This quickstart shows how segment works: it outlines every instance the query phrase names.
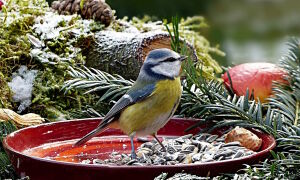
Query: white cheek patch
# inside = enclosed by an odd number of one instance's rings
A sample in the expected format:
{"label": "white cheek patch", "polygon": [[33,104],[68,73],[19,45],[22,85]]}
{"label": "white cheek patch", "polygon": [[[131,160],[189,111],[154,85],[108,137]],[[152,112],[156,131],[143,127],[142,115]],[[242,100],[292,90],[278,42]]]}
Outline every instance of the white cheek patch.
{"label": "white cheek patch", "polygon": [[164,62],[157,65],[151,68],[151,70],[155,73],[163,75],[169,77],[173,78],[174,77],[179,76],[181,64],[180,65],[180,61],[176,61],[172,62]]}

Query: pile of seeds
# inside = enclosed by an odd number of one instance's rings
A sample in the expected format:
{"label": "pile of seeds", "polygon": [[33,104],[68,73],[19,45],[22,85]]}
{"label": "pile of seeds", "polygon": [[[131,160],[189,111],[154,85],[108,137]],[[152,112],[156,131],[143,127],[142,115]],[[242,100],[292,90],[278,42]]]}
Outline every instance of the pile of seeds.
{"label": "pile of seeds", "polygon": [[137,165],[141,166],[152,165],[169,165],[197,163],[201,163],[234,159],[254,154],[257,153],[246,148],[241,146],[239,142],[224,143],[224,136],[220,137],[205,133],[196,136],[192,136],[192,134],[187,135],[176,138],[170,138],[164,139],[162,143],[165,147],[165,152],[160,144],[155,141],[149,141],[142,144],[137,150],[137,159],[131,159],[130,154],[121,154],[117,152],[112,152],[109,159],[102,160],[98,159],[94,159],[93,161],[87,160],[82,161],[82,163],[93,164],[125,165]]}

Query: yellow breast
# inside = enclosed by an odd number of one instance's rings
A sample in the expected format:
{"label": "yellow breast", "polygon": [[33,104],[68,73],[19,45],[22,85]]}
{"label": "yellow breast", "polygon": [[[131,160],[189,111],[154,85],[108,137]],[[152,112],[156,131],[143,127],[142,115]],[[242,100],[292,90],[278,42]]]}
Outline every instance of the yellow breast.
{"label": "yellow breast", "polygon": [[179,103],[181,95],[181,86],[180,79],[179,77],[174,80],[163,80],[158,82],[154,91],[149,97],[142,101],[132,105],[126,108],[121,114],[119,120],[119,125],[122,131],[129,135],[134,132],[140,135],[145,135],[152,134],[158,131],[162,127],[164,126],[169,119],[174,113]]}

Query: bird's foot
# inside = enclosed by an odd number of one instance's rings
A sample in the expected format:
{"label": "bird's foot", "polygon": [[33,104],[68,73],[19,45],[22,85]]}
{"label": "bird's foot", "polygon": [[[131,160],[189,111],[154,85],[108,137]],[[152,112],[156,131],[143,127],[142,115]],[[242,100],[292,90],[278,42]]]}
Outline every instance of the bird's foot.
{"label": "bird's foot", "polygon": [[135,151],[131,152],[131,159],[134,160],[132,159],[137,159],[137,156],[135,152],[133,152]]}
{"label": "bird's foot", "polygon": [[133,137],[134,139],[135,132],[130,135],[131,145],[131,159],[137,159],[137,155],[136,155],[134,146],[134,142]]}
{"label": "bird's foot", "polygon": [[166,148],[165,147],[162,143],[157,137],[156,134],[153,134],[153,136],[160,145],[161,146],[163,151],[166,152]]}

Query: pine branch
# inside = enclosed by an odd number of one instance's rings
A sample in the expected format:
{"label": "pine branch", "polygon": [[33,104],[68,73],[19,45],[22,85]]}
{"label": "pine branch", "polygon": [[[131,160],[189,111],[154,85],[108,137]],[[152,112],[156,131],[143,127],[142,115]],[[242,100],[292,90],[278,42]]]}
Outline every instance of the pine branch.
{"label": "pine branch", "polygon": [[74,69],[70,67],[69,73],[73,79],[66,81],[65,84],[62,89],[66,92],[72,89],[84,90],[86,92],[83,94],[93,93],[97,93],[100,97],[100,98],[97,104],[101,102],[105,101],[109,102],[117,99],[126,93],[129,88],[133,85],[133,81],[131,80],[127,80],[122,77],[118,75],[112,75],[108,73],[98,70],[92,68],[91,70],[85,67],[82,69],[78,68]]}
{"label": "pine branch", "polygon": [[11,121],[1,121],[0,119],[0,142],[1,140],[0,148],[0,152],[3,151],[4,151],[2,144],[2,141],[4,137],[13,132],[17,130],[17,128],[13,122]]}
{"label": "pine branch", "polygon": [[167,24],[165,24],[165,26],[167,30],[170,35],[171,39],[171,44],[172,50],[176,52],[180,52],[180,44],[179,27],[179,18],[180,17],[176,16],[171,18],[173,19],[171,20],[173,33],[172,32]]}
{"label": "pine branch", "polygon": [[287,119],[289,119],[292,124],[299,127],[300,109],[300,68],[299,70],[300,62],[300,49],[299,47],[300,43],[297,39],[293,38],[289,43],[289,50],[287,54],[281,58],[280,63],[281,67],[285,69],[288,74],[286,78],[289,84],[276,83],[273,90],[276,97],[270,98],[270,104],[281,111]]}
{"label": "pine branch", "polygon": [[3,179],[16,177],[15,173],[7,156],[4,150],[2,143],[3,138],[9,134],[13,132],[17,129],[13,122],[9,121],[2,121],[0,120],[0,158],[0,179],[4,178]]}

